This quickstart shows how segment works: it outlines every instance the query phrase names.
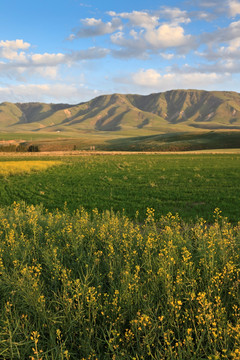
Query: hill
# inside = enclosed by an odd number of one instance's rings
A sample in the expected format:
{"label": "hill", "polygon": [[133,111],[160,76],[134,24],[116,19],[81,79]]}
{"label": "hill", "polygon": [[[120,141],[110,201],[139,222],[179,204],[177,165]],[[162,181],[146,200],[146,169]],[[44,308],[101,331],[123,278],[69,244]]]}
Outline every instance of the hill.
{"label": "hill", "polygon": [[[168,134],[173,134],[174,149],[179,147],[179,140],[183,141],[183,148],[189,148],[189,138],[186,145],[186,134],[194,134],[190,142],[190,149],[196,139],[198,147],[211,148],[211,141],[219,148],[223,142],[223,147],[240,147],[240,94],[235,92],[220,91],[186,90],[174,90],[165,92],[146,95],[121,94],[103,95],[76,105],[62,104],[28,103],[14,103],[5,102],[0,104],[0,140],[13,139],[20,138],[20,133],[24,134],[18,142],[48,139],[44,146],[48,148],[50,143],[55,148],[53,140],[60,138],[63,144],[69,147],[69,143],[73,146],[72,138],[76,148],[83,148],[93,144],[106,149],[119,148],[134,149],[149,148],[159,149],[159,144],[163,141],[169,149],[170,140]],[[227,136],[207,136],[206,141],[204,137],[210,131],[221,132]],[[200,132],[203,137],[198,141]],[[77,144],[75,138],[81,139]],[[6,134],[12,133],[11,138]],[[230,134],[233,130],[236,134]],[[217,146],[215,140],[219,140]],[[162,148],[166,148],[165,144]]]}
{"label": "hill", "polygon": [[75,105],[61,104],[27,103],[0,103],[0,129],[6,131],[42,131],[46,132],[59,131],[80,131],[85,130],[98,131],[117,131],[140,130],[142,129],[161,132],[175,132],[181,129],[240,129],[240,94],[233,92],[212,92],[196,90],[173,90],[167,92],[152,94],[146,96],[140,95],[128,95],[116,94],[100,96],[89,101]]}

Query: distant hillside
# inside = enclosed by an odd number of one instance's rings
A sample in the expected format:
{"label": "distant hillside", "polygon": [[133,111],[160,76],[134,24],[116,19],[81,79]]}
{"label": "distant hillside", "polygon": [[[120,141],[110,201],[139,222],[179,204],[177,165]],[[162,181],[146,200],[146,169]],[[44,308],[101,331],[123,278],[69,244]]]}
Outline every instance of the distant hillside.
{"label": "distant hillside", "polygon": [[100,96],[90,101],[75,105],[61,104],[27,103],[11,103],[5,102],[0,104],[0,132],[26,132],[30,131],[39,132],[76,132],[80,131],[97,132],[127,132],[135,131],[142,135],[146,131],[161,133],[192,131],[207,129],[212,130],[240,130],[240,94],[233,92],[213,92],[194,90],[174,90],[166,92],[152,94],[147,96],[139,95],[125,95],[117,94]]}

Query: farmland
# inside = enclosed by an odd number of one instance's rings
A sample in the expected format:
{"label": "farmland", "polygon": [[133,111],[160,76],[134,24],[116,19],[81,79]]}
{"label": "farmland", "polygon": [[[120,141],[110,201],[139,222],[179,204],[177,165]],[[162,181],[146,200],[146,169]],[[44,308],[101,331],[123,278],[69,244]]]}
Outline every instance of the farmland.
{"label": "farmland", "polygon": [[0,176],[2,177],[6,177],[11,175],[22,174],[26,175],[24,174],[34,171],[45,170],[51,166],[55,165],[59,163],[59,161],[46,161],[48,160],[42,161],[27,161],[21,160],[23,161],[10,161],[0,162]]}
{"label": "farmland", "polygon": [[240,224],[239,219],[240,197],[240,154],[147,154],[72,156],[36,156],[0,157],[0,358],[7,360],[23,359],[124,360],[225,359],[238,360],[240,355],[240,271],[239,266],[240,244]]}
{"label": "farmland", "polygon": [[222,218],[218,209],[214,213],[214,222],[210,227],[202,218],[193,224],[184,223],[179,217],[170,214],[156,219],[153,209],[148,209],[145,222],[141,226],[127,218],[107,211],[102,214],[95,210],[89,213],[82,209],[72,214],[68,212],[46,212],[40,207],[15,204],[9,208],[1,209],[0,274],[1,309],[0,324],[0,355],[2,359],[118,359],[235,359],[239,359],[240,334],[239,321],[239,236],[240,224],[234,226]]}
{"label": "farmland", "polygon": [[[28,204],[36,205],[42,203],[44,207],[50,210],[57,208],[61,210],[67,205],[68,209],[72,211],[77,208],[82,207],[89,211],[96,208],[100,211],[106,210],[123,211],[131,218],[135,218],[136,211],[139,211],[139,220],[143,221],[148,207],[154,208],[158,216],[165,215],[169,212],[177,213],[186,220],[202,217],[211,222],[214,209],[218,206],[231,221],[238,221],[240,204],[240,154],[168,155],[139,155],[91,156],[61,157],[40,157],[34,158],[35,162],[39,164],[43,161],[61,161],[60,166],[53,166],[45,171],[37,171],[18,175],[2,176],[0,184],[0,205],[9,205],[16,201],[24,201]],[[29,165],[33,161],[32,157],[16,158],[1,157],[0,167],[4,163],[15,164],[30,161]]]}

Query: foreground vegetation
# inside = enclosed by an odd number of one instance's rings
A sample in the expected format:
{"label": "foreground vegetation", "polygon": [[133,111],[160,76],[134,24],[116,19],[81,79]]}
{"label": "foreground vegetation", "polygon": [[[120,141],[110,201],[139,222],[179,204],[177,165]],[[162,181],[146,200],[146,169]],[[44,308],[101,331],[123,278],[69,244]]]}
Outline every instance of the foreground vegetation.
{"label": "foreground vegetation", "polygon": [[[147,207],[153,207],[158,215],[165,215],[169,212],[178,213],[187,221],[199,217],[204,217],[208,222],[212,222],[212,215],[215,208],[219,207],[232,223],[239,221],[240,195],[240,154],[214,154],[194,155],[190,154],[182,155],[155,155],[137,155],[123,155],[105,156],[101,155],[91,156],[59,157],[37,157],[1,158],[0,169],[4,167],[12,170],[12,176],[0,175],[0,205],[10,205],[15,201],[24,201],[29,204],[41,204],[49,210],[59,209],[63,210],[66,202],[68,208],[72,211],[81,206],[90,211],[96,207],[101,211],[111,209],[122,212],[125,208],[125,214],[133,219],[137,210],[139,213],[139,220],[144,221]],[[31,168],[35,162],[39,169],[46,160],[50,166],[46,171],[38,171],[21,174],[15,174],[17,163],[19,169],[26,170]],[[57,166],[56,160],[60,160],[61,164]]]}
{"label": "foreground vegetation", "polygon": [[134,222],[125,216],[107,211],[101,214],[95,209],[90,213],[81,208],[73,213],[67,210],[50,212],[41,207],[15,203],[10,207],[0,208],[0,359],[74,359],[78,360],[89,359],[162,359],[240,359],[240,353],[240,280],[239,276],[240,234],[240,222],[234,226],[222,217],[218,208],[214,213],[214,221],[211,226],[201,219],[194,223],[182,221],[177,215],[168,214],[155,220],[154,210],[148,208],[144,223],[139,224],[137,214]]}
{"label": "foreground vegetation", "polygon": [[[239,219],[240,197],[240,154],[199,155],[135,155],[56,157],[2,157],[0,163],[0,358],[4,360],[26,359],[35,360],[65,359],[78,360],[159,360],[190,359],[197,360],[240,359],[240,224]],[[224,218],[216,207],[220,207],[228,218]]]}

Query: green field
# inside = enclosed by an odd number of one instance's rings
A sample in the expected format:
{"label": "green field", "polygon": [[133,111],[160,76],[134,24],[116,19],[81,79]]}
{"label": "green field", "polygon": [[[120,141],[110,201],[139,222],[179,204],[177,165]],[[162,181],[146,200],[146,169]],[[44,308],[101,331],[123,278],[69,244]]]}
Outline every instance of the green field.
{"label": "green field", "polygon": [[93,148],[98,151],[143,151],[151,152],[182,151],[214,149],[236,149],[240,147],[240,130],[236,131],[228,131],[224,130],[218,131],[201,130],[176,132],[176,131],[164,133],[144,129],[136,131],[115,131],[109,132],[105,131],[99,132],[89,130],[72,132],[64,130],[60,132],[50,132],[6,133],[0,133],[0,152],[25,152],[29,151],[29,147],[33,145],[38,148],[38,152],[83,150],[85,151]]}
{"label": "green field", "polygon": [[208,131],[203,132],[199,131],[200,132],[189,132],[158,134],[143,136],[129,137],[121,139],[112,139],[107,142],[106,149],[113,150],[117,150],[148,151],[185,151],[194,150],[215,149],[240,148],[240,131]]}
{"label": "green field", "polygon": [[89,155],[83,156],[1,156],[0,161],[0,360],[169,360],[240,360],[240,215],[240,154],[167,154]]}
{"label": "green field", "polygon": [[[137,210],[139,214],[139,221],[143,220],[148,207],[154,208],[158,216],[165,215],[169,212],[177,213],[186,220],[202,217],[211,222],[213,212],[216,207],[220,208],[225,216],[231,221],[235,222],[239,220],[240,199],[240,154],[172,155],[160,155],[154,154],[128,155],[105,155],[66,157],[51,158],[54,160],[58,159],[62,161],[61,165],[52,167],[45,171],[38,171],[27,173],[23,175],[2,176],[0,184],[0,205],[9,205],[16,201],[24,201],[29,204],[37,205],[41,203],[50,210],[57,208],[62,210],[66,204],[71,211],[82,206],[89,211],[95,208],[102,210],[112,209],[116,212],[125,210],[127,216],[134,218]],[[26,158],[11,158],[12,161],[32,161],[32,157]],[[50,156],[46,158],[38,157],[34,161],[51,160]],[[1,162],[8,162],[10,158],[1,158]]]}

